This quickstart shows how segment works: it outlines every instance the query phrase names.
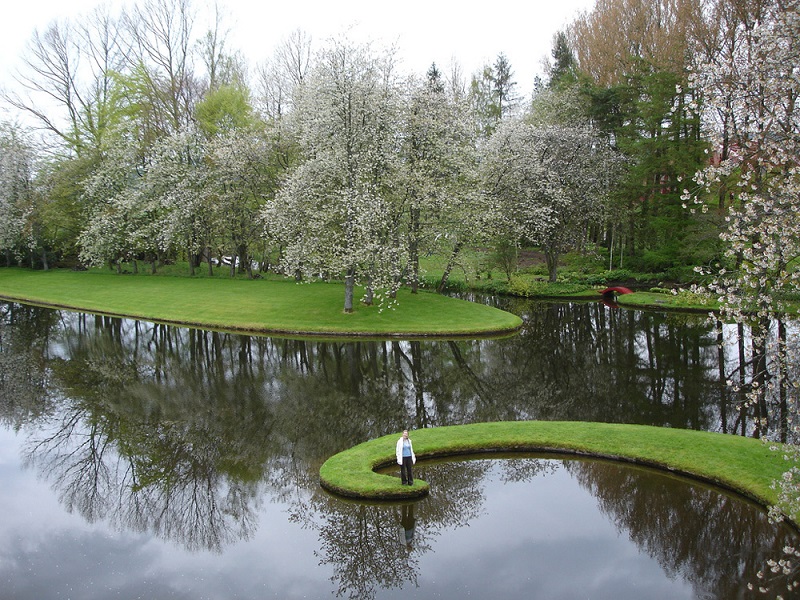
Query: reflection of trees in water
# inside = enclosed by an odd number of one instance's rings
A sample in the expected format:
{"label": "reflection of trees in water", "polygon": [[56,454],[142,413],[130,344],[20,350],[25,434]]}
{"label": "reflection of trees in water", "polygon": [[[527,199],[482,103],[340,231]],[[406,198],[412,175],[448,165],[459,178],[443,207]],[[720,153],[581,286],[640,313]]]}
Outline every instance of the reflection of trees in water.
{"label": "reflection of trees in water", "polygon": [[529,482],[537,477],[542,476],[551,475],[557,470],[558,466],[553,460],[541,460],[530,458],[506,458],[500,462],[501,472],[501,481],[504,483],[510,483]]}
{"label": "reflection of trees in water", "polygon": [[[739,499],[699,485],[691,485],[659,473],[598,461],[565,461],[565,467],[598,501],[599,507],[614,523],[620,532],[626,531],[633,542],[655,559],[670,577],[681,576],[691,583],[698,597],[725,599],[765,596],[748,590],[748,584],[756,584],[755,572],[765,568],[767,559],[781,556],[784,545],[798,546],[798,534],[787,526],[777,526],[761,511]],[[775,574],[768,582],[770,593],[784,593],[792,578]]]}
{"label": "reflection of trees in water", "polygon": [[181,543],[190,549],[206,548],[216,550],[235,540],[248,537],[254,528],[254,501],[259,496],[264,465],[270,453],[269,407],[251,402],[249,377],[244,383],[232,376],[227,384],[199,385],[190,370],[171,365],[169,380],[156,385],[147,373],[148,366],[133,360],[106,336],[89,336],[72,340],[70,359],[58,358],[49,362],[51,371],[69,395],[27,443],[27,458],[47,476],[69,510],[77,510],[89,520],[106,519],[128,529],[143,531]]}
{"label": "reflection of trees in water", "polygon": [[77,510],[89,521],[104,519],[128,529],[147,532],[182,543],[189,549],[218,549],[233,541],[249,537],[255,526],[255,508],[262,493],[265,465],[276,448],[272,440],[270,406],[262,401],[263,380],[240,364],[228,368],[221,352],[206,352],[192,333],[182,332],[203,354],[190,359],[177,344],[176,329],[117,320],[80,316],[49,334],[50,342],[39,358],[40,371],[48,374],[49,386],[60,388],[64,395],[46,418],[42,418],[31,428],[25,458],[47,476],[68,510]]}
{"label": "reflection of trees in water", "polygon": [[[571,419],[641,423],[726,431],[743,430],[743,413],[733,410],[738,398],[727,397],[719,380],[737,374],[738,358],[730,347],[726,353],[717,350],[717,333],[700,317],[620,310],[610,311],[598,303],[570,304],[527,303],[518,308],[527,321],[521,335],[503,340],[432,342],[344,342],[285,340],[165,327],[124,320],[63,315],[60,327],[67,337],[105,335],[117,346],[110,351],[124,354],[141,379],[170,391],[173,370],[193,372],[199,387],[221,381],[227,385],[232,377],[261,379],[260,397],[268,396],[271,404],[293,403],[306,421],[316,416],[306,412],[314,403],[301,397],[306,393],[345,403],[367,418],[360,424],[342,418],[333,411],[326,416],[343,428],[330,434],[342,440],[336,450],[355,440],[399,429],[506,419]],[[113,377],[114,373],[100,371],[103,378]]]}
{"label": "reflection of trees in water", "polygon": [[525,311],[526,325],[517,343],[510,346],[506,362],[509,366],[501,385],[520,405],[520,412],[532,418],[626,422],[704,429],[714,428],[713,418],[718,397],[718,389],[712,362],[714,342],[707,334],[707,328],[700,319],[671,317],[656,313],[609,310],[599,303],[569,304],[529,304]]}
{"label": "reflection of trees in water", "polygon": [[[657,561],[668,577],[684,579],[692,585],[697,597],[721,599],[765,597],[749,590],[748,583],[758,583],[755,573],[764,568],[769,558],[779,556],[784,545],[798,545],[798,533],[786,527],[775,527],[761,510],[738,498],[658,472],[602,461],[504,456],[496,459],[462,460],[424,464],[417,471],[432,484],[432,496],[415,504],[413,540],[409,547],[405,541],[409,505],[371,505],[348,502],[318,491],[309,503],[291,513],[294,520],[317,531],[320,537],[319,564],[331,565],[338,596],[373,598],[378,590],[413,586],[424,568],[425,554],[434,550],[435,539],[449,531],[464,526],[480,516],[485,500],[488,471],[497,468],[500,477],[497,484],[531,482],[564,468],[597,499],[601,511],[641,549]],[[770,593],[780,593],[791,579],[776,574],[768,582]]]}
{"label": "reflection of trees in water", "polygon": [[420,555],[429,549],[428,538],[417,517],[411,549],[406,543],[403,525],[403,512],[417,508],[404,506],[381,506],[352,504],[328,498],[326,502],[313,504],[313,510],[317,519],[312,522],[319,535],[319,549],[316,553],[322,565],[330,565],[334,568],[331,580],[335,587],[337,596],[364,599],[374,598],[377,589],[399,588],[407,584],[416,585],[419,567]]}
{"label": "reflection of trees in water", "polygon": [[336,595],[362,599],[374,598],[379,589],[390,589],[416,585],[421,563],[425,554],[431,550],[433,541],[444,531],[466,525],[480,513],[484,500],[482,480],[488,468],[486,463],[459,462],[438,464],[431,468],[420,466],[417,474],[430,482],[434,492],[431,497],[416,503],[398,504],[363,504],[346,501],[318,490],[307,505],[294,507],[292,519],[318,532],[320,544],[317,554],[322,565],[330,565],[333,569],[332,582],[336,587]]}
{"label": "reflection of trees in water", "polygon": [[[125,439],[118,442],[102,424],[87,424],[86,416],[74,411],[58,416],[59,420],[52,423],[54,429],[42,431],[46,437],[30,440],[27,449],[27,459],[44,474],[59,494],[59,498],[68,510],[77,511],[90,522],[102,519],[124,529],[141,532],[178,542],[190,550],[205,549],[218,551],[228,543],[249,537],[255,526],[253,505],[260,492],[257,482],[227,478],[207,455],[214,449],[195,444],[188,451],[170,438],[172,434],[164,430],[158,431],[159,442],[147,448],[151,455],[124,455],[120,446],[133,437],[150,435],[145,431],[124,433]],[[152,458],[153,452],[162,452],[170,457],[157,464]]]}
{"label": "reflection of trees in water", "polygon": [[731,374],[731,356],[718,353],[715,333],[699,319],[630,311],[608,311],[599,304],[550,305],[533,303],[522,306],[527,322],[520,336],[501,340],[336,342],[277,339],[188,329],[3,304],[0,322],[0,419],[36,431],[28,447],[31,462],[48,475],[67,506],[91,519],[106,518],[138,530],[149,530],[192,547],[218,548],[252,532],[255,506],[265,492],[298,507],[317,489],[319,465],[325,458],[356,443],[402,429],[505,419],[568,419],[633,422],[730,431],[742,412],[732,411],[721,393],[720,373]]}
{"label": "reflection of trees in water", "polygon": [[0,423],[6,423],[13,428],[18,429],[25,424],[34,422],[52,409],[55,400],[50,392],[51,385],[47,372],[44,368],[43,354],[50,340],[50,333],[59,316],[58,312],[32,307],[23,307],[0,303]]}

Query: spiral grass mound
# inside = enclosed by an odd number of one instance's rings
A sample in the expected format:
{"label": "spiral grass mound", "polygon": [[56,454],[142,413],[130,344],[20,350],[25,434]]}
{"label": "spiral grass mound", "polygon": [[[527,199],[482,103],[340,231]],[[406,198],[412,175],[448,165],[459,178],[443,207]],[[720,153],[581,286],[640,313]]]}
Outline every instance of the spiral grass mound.
{"label": "spiral grass mound", "polygon": [[[769,445],[759,440],[724,434],[638,425],[579,422],[516,421],[449,426],[412,431],[411,436],[418,461],[452,456],[504,452],[549,452],[618,460],[662,469],[687,476],[737,492],[765,506],[775,505],[778,497],[770,485],[790,467],[780,451],[772,450]],[[368,441],[332,456],[320,467],[320,482],[323,488],[338,495],[366,501],[382,500],[397,501],[421,498],[431,491],[427,482],[417,480],[412,487],[402,485],[399,478],[391,474],[380,474],[375,471],[396,463],[395,446],[400,432]]]}

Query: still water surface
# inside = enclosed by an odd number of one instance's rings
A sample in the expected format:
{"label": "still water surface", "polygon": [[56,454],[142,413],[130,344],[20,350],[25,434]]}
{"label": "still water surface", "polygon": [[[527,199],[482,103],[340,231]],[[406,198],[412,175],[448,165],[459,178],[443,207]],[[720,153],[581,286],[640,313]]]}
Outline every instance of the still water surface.
{"label": "still water surface", "polygon": [[[751,433],[752,416],[739,409],[720,383],[720,374],[736,371],[739,358],[718,350],[717,339],[731,334],[693,317],[608,309],[599,304],[523,304],[514,308],[527,319],[521,335],[501,340],[442,342],[344,342],[287,340],[206,332],[13,305],[0,305],[0,515],[0,598],[410,598],[718,598],[763,597],[747,590],[768,558],[780,558],[783,546],[798,543],[795,532],[770,524],[760,508],[718,491],[651,471],[609,463],[532,456],[419,465],[419,475],[433,484],[430,498],[408,505],[360,505],[326,495],[317,484],[318,467],[329,455],[358,442],[401,429],[505,419],[585,419]],[[785,580],[770,581],[771,598]]]}

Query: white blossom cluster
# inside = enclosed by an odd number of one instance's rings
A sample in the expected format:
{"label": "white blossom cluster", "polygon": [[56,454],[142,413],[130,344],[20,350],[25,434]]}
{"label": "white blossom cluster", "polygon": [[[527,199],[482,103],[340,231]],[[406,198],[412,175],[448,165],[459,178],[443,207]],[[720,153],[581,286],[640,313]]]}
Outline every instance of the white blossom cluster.
{"label": "white blossom cluster", "polygon": [[262,227],[257,213],[264,201],[263,196],[274,178],[269,166],[273,150],[270,137],[258,131],[222,133],[209,139],[193,128],[188,128],[159,140],[143,153],[136,143],[120,143],[118,138],[110,145],[99,167],[86,182],[84,196],[89,214],[86,228],[80,236],[81,260],[90,265],[133,260],[137,256],[156,257],[175,248],[186,250],[189,255],[204,251],[208,254],[248,254],[261,239]]}
{"label": "white blossom cluster", "polygon": [[[800,446],[795,445],[800,428],[800,396],[797,375],[788,366],[797,363],[796,330],[783,324],[782,317],[795,317],[787,301],[800,292],[800,126],[800,4],[797,0],[766,2],[757,18],[742,21],[732,39],[737,41],[697,68],[692,80],[702,96],[705,121],[712,127],[718,144],[728,144],[731,150],[722,160],[713,162],[695,177],[699,189],[684,192],[685,205],[705,206],[712,194],[722,186],[734,192],[720,236],[726,247],[725,262],[701,270],[710,280],[703,290],[715,296],[722,307],[723,317],[744,324],[750,332],[752,351],[751,380],[746,386],[748,403],[762,403],[766,392],[778,391],[786,409],[789,444],[775,447],[786,454],[788,468],[783,478],[774,483],[781,499],[771,513],[776,517],[786,514],[796,521],[800,515]],[[793,549],[784,561],[776,562],[772,567],[781,571],[792,568],[797,555]]]}
{"label": "white blossom cluster", "polygon": [[7,249],[32,246],[35,238],[30,230],[32,222],[30,218],[33,209],[30,197],[34,167],[34,158],[30,142],[25,138],[25,134],[17,128],[3,124],[0,128],[0,217],[0,248]]}
{"label": "white blossom cluster", "polygon": [[589,224],[600,219],[605,206],[604,201],[620,170],[622,159],[590,126],[578,123],[553,125],[532,123],[523,118],[504,122],[490,140],[483,163],[484,185],[491,199],[492,219],[495,228],[507,238],[519,243],[538,245],[544,250],[551,277],[554,282],[558,257],[576,244]]}
{"label": "white blossom cluster", "polygon": [[470,224],[464,224],[465,182],[470,180],[471,161],[469,131],[460,118],[458,104],[432,75],[430,80],[402,85],[394,70],[391,53],[375,54],[369,46],[356,45],[339,39],[321,53],[315,67],[300,88],[291,123],[304,157],[262,212],[266,234],[282,247],[281,266],[284,273],[305,278],[345,276],[345,311],[353,310],[353,287],[359,284],[365,288],[363,302],[391,305],[397,290],[405,281],[418,278],[418,255],[438,234],[453,235]]}

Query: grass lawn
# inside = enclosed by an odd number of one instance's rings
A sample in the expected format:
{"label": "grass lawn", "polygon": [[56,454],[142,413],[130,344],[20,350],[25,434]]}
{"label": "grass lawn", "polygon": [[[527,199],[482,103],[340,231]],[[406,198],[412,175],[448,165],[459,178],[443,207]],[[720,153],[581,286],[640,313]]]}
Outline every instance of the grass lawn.
{"label": "grass lawn", "polygon": [[[617,459],[668,470],[733,490],[766,506],[774,504],[778,498],[770,485],[789,467],[781,452],[772,450],[763,441],[738,436],[669,428],[618,424],[581,422],[517,421],[484,423],[417,430],[410,432],[417,460],[483,452],[548,451]],[[368,500],[397,500],[417,498],[429,493],[428,483],[417,480],[412,487],[402,485],[397,477],[375,473],[375,469],[395,464],[395,445],[400,432],[363,443],[329,458],[320,469],[321,484],[325,489],[344,496]]]}
{"label": "grass lawn", "polygon": [[343,312],[344,284],[322,283],[298,284],[290,280],[263,280],[119,275],[105,271],[76,272],[65,270],[37,271],[4,267],[0,272],[0,298],[47,306],[215,329],[291,335],[358,335],[384,337],[391,336],[469,336],[511,333],[521,326],[521,320],[517,316],[485,305],[458,300],[427,292],[412,295],[407,289],[399,290],[397,308],[368,307],[357,302],[353,314]]}
{"label": "grass lawn", "polygon": [[632,308],[649,308],[707,313],[718,310],[719,306],[715,300],[697,295],[687,291],[682,291],[675,294],[667,293],[658,293],[643,291],[636,291],[635,293],[618,296],[617,301],[620,306]]}
{"label": "grass lawn", "polygon": [[[599,291],[607,287],[608,283],[589,283],[590,274],[570,271],[566,265],[560,271],[566,279],[552,283],[547,281],[543,265],[521,268],[510,279],[496,266],[488,270],[490,252],[471,249],[463,251],[450,277],[450,288],[456,290],[470,290],[484,293],[543,299],[584,300],[600,300]],[[716,301],[692,293],[686,290],[673,294],[668,289],[649,291],[639,290],[634,294],[618,296],[618,305],[634,308],[646,308],[707,313],[718,308]],[[435,287],[443,272],[445,261],[444,257],[434,255],[421,260],[424,276],[430,287]],[[600,270],[596,275],[610,273]]]}

